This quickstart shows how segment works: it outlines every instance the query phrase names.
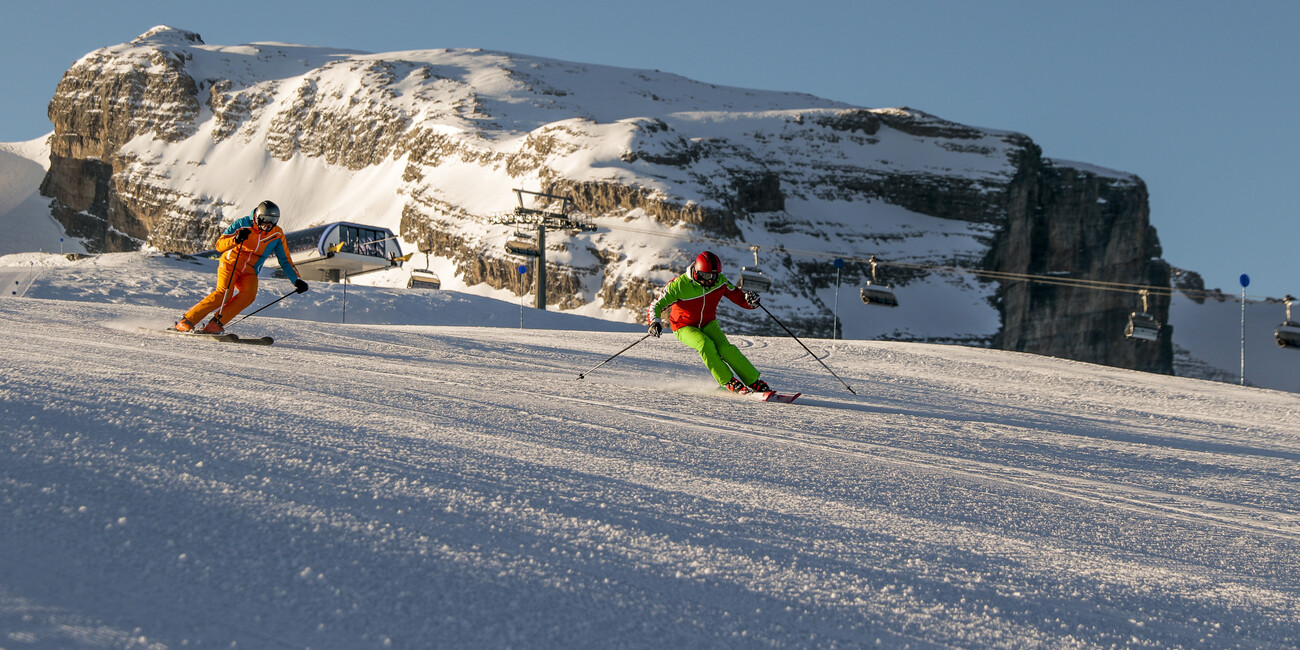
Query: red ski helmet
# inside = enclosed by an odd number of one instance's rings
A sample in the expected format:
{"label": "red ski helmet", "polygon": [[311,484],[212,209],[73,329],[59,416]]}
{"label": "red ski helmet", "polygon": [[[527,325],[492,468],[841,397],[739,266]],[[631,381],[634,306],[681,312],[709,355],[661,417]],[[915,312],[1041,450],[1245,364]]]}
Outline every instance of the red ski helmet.
{"label": "red ski helmet", "polygon": [[719,258],[713,253],[709,251],[704,251],[698,255],[691,270],[691,278],[698,283],[706,287],[714,285],[720,276],[721,268],[721,263]]}

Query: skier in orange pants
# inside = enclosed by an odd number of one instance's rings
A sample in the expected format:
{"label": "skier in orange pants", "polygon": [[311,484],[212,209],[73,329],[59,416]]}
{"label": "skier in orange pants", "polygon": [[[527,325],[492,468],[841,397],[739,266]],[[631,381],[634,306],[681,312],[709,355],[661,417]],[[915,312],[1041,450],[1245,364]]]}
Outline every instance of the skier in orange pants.
{"label": "skier in orange pants", "polygon": [[193,331],[197,323],[214,311],[218,313],[199,331],[210,334],[224,334],[224,324],[255,301],[258,288],[258,275],[265,261],[271,254],[275,254],[282,270],[300,294],[308,290],[308,284],[300,278],[289,256],[283,230],[277,226],[281,211],[272,201],[262,201],[251,215],[237,220],[227,228],[217,242],[216,247],[221,253],[217,284],[215,290],[185,313],[172,329],[183,332]]}

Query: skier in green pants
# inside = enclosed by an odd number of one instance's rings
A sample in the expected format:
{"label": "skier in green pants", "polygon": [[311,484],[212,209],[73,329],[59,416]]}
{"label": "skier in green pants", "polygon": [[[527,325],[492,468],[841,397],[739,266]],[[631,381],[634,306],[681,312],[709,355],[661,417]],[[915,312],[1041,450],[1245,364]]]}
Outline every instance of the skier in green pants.
{"label": "skier in green pants", "polygon": [[647,313],[650,334],[658,338],[662,330],[661,313],[671,306],[669,321],[671,329],[678,340],[696,350],[718,383],[734,393],[771,392],[770,387],[760,378],[760,374],[734,344],[730,343],[716,320],[716,310],[723,296],[745,309],[756,309],[759,304],[759,295],[755,292],[745,292],[733,286],[721,273],[721,262],[714,253],[706,251],[699,254],[690,270],[669,283]]}

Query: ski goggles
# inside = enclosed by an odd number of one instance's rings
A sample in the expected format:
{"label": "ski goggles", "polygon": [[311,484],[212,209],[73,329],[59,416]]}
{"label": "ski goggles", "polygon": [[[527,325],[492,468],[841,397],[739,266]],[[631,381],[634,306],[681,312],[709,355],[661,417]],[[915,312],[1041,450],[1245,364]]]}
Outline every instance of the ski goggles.
{"label": "ski goggles", "polygon": [[710,286],[716,283],[721,273],[714,271],[711,272],[696,272],[695,276],[695,280],[699,283],[705,286]]}
{"label": "ski goggles", "polygon": [[261,216],[256,218],[256,223],[262,231],[270,231],[277,223],[279,219],[272,219]]}

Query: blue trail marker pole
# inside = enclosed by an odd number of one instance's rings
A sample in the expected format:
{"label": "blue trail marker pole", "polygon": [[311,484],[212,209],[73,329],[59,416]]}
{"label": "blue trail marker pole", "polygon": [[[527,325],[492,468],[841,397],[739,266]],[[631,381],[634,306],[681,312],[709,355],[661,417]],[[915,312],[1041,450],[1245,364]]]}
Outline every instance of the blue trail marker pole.
{"label": "blue trail marker pole", "polygon": [[1246,296],[1245,289],[1250,285],[1250,277],[1246,274],[1240,275],[1240,283],[1242,288],[1241,301],[1241,309],[1240,368],[1240,385],[1244,385],[1245,355],[1245,326],[1246,304]]}

